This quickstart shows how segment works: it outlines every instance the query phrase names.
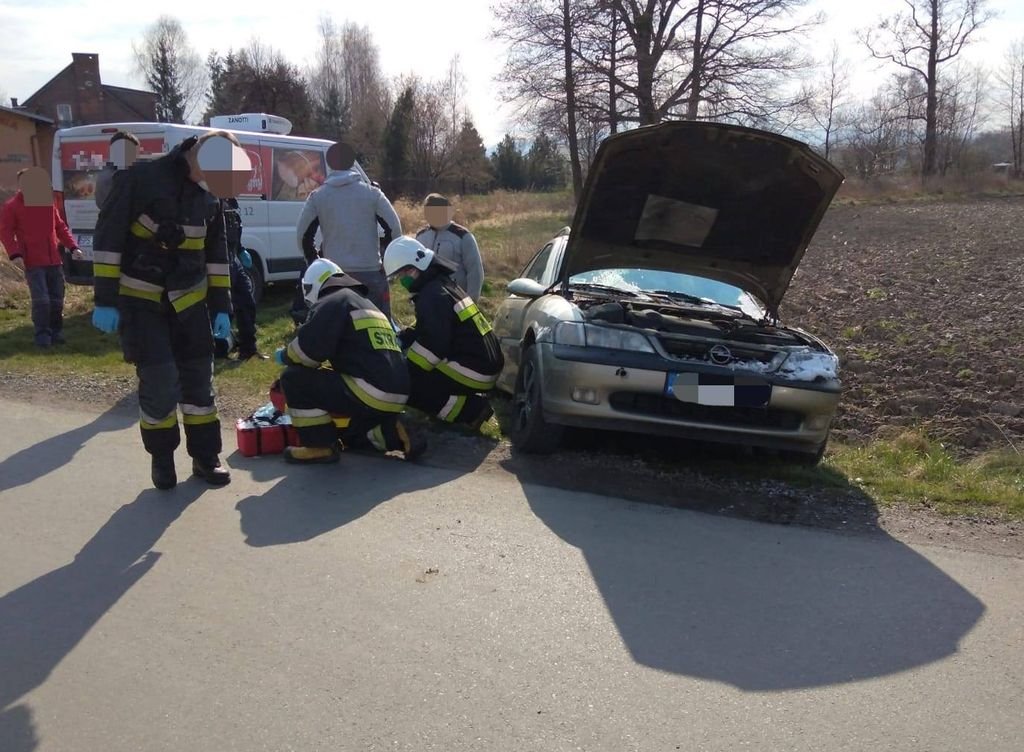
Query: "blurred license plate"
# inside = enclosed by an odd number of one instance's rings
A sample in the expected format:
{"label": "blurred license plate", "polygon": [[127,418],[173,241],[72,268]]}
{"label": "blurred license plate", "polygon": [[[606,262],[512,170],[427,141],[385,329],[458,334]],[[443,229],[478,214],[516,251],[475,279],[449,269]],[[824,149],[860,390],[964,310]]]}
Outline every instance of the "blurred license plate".
{"label": "blurred license plate", "polygon": [[771,384],[754,376],[709,374],[703,373],[677,373],[669,372],[666,381],[666,395],[673,397],[682,402],[711,406],[748,407],[764,407],[769,403],[771,395]]}
{"label": "blurred license plate", "polygon": [[76,239],[80,249],[81,249],[86,260],[91,260],[93,257],[93,234],[78,234]]}

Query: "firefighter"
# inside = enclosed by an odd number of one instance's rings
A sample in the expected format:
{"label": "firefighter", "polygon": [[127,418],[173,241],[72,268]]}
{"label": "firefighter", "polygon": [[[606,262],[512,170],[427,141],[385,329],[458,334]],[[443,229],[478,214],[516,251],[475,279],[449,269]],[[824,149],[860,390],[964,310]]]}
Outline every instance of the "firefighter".
{"label": "firefighter", "polygon": [[416,325],[399,333],[399,339],[406,353],[411,384],[410,406],[436,416],[445,422],[465,424],[475,431],[494,414],[484,393],[493,388],[503,367],[503,359],[498,341],[487,319],[470,297],[453,279],[454,265],[412,238],[402,237],[392,242],[386,250],[383,263],[389,278],[396,278],[411,293],[416,313]]}
{"label": "firefighter", "polygon": [[[256,341],[256,306],[253,282],[247,271],[253,264],[252,255],[241,245],[242,227],[239,205],[235,198],[224,199],[221,207],[225,217],[226,237],[230,268],[231,294],[238,334],[237,343],[238,361],[246,361],[253,358],[265,360],[270,357],[259,352]],[[230,342],[218,340],[216,344],[218,357],[227,357],[231,349]]]}
{"label": "firefighter", "polygon": [[[220,202],[209,190],[208,180],[221,187],[217,194],[226,198],[224,185],[249,162],[235,137],[225,131],[211,131],[199,137],[191,136],[158,160],[136,163],[113,180],[96,225],[94,252],[95,306],[92,324],[105,333],[119,332],[125,360],[136,365],[142,443],[152,459],[152,482],[159,489],[171,489],[177,482],[173,455],[180,442],[177,409],[180,404],[188,454],[192,457],[193,474],[216,486],[230,482],[230,472],[220,463],[221,431],[212,385],[213,338],[229,335],[231,305],[225,224]],[[224,170],[223,157],[233,161]],[[213,313],[213,332],[208,307]]]}
{"label": "firefighter", "polygon": [[[372,448],[379,451],[401,450],[408,461],[416,458],[426,447],[425,441],[398,420],[409,397],[409,376],[390,320],[367,297],[367,288],[328,259],[319,259],[310,264],[303,277],[303,289],[311,312],[287,347],[276,350],[275,360],[286,367],[280,379],[288,411],[303,446],[286,448],[285,460],[300,464],[337,462],[339,458],[338,438],[346,448]],[[348,425],[339,429],[331,414],[349,417]]]}

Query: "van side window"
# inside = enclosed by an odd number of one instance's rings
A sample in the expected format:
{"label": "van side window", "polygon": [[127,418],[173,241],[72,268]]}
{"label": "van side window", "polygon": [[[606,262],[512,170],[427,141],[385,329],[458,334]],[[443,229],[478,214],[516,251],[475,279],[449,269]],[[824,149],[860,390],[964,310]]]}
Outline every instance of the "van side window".
{"label": "van side window", "polygon": [[273,170],[271,200],[278,201],[305,201],[309,194],[324,182],[326,175],[325,155],[322,150],[317,149],[281,147],[274,145],[273,150]]}

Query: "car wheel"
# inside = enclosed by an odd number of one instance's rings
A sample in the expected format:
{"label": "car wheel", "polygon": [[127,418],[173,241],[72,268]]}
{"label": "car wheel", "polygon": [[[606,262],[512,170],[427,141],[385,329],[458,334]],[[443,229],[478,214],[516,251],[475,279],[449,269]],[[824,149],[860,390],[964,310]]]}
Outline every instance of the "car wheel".
{"label": "car wheel", "polygon": [[513,446],[524,453],[545,454],[555,451],[559,446],[563,431],[562,427],[550,424],[544,420],[542,408],[542,390],[537,351],[535,347],[529,347],[522,356],[513,403],[513,423],[510,435]]}
{"label": "car wheel", "polygon": [[818,466],[823,458],[827,447],[828,440],[827,439],[819,445],[816,451],[807,452],[791,451],[783,453],[783,459],[793,464],[810,467]]}
{"label": "car wheel", "polygon": [[255,252],[249,251],[252,258],[252,266],[246,272],[250,278],[253,286],[253,295],[255,303],[259,304],[263,296],[265,284],[265,280],[262,267],[262,262],[259,256]]}

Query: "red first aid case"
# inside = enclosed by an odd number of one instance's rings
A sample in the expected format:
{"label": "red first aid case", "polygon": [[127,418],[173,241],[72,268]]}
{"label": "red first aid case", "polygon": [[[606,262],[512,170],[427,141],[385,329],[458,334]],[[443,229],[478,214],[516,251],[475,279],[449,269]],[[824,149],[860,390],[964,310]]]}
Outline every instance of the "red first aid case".
{"label": "red first aid case", "polygon": [[287,434],[289,430],[294,430],[290,424],[271,424],[249,419],[239,419],[236,424],[236,436],[239,452],[246,457],[282,453],[287,443]]}

